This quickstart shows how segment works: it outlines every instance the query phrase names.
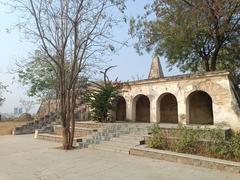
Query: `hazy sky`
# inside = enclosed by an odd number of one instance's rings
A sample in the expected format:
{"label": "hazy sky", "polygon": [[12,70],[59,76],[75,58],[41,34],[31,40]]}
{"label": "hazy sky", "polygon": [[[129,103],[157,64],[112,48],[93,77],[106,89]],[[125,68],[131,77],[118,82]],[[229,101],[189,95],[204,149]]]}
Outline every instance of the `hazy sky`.
{"label": "hazy sky", "polygon": [[[19,107],[19,99],[29,99],[26,95],[26,91],[27,87],[24,87],[15,80],[12,79],[18,77],[13,74],[7,72],[12,69],[17,59],[27,57],[28,53],[34,52],[34,46],[23,39],[24,35],[20,33],[17,29],[12,31],[9,33],[5,32],[7,28],[11,28],[18,20],[18,16],[8,12],[8,8],[0,4],[0,60],[1,64],[0,69],[0,81],[9,86],[8,89],[10,92],[4,94],[6,100],[3,105],[0,109],[0,113],[12,113],[14,107]],[[116,54],[110,57],[111,60],[110,64],[118,66],[110,71],[109,77],[113,79],[117,78],[122,81],[131,80],[135,77],[139,76],[140,77],[147,78],[151,63],[152,55],[146,53],[141,56],[138,55],[133,47],[133,43],[134,42],[130,41],[128,47],[124,47]],[[143,5],[149,0],[142,0],[135,3],[131,1],[126,5],[128,5],[127,13],[128,17],[143,13]],[[114,34],[117,39],[128,39],[128,24],[122,24],[114,30]],[[163,58],[161,58],[161,62],[163,69],[165,75],[173,75],[179,73],[175,70],[169,73],[166,68],[166,64]],[[37,107],[33,110],[36,111]]]}

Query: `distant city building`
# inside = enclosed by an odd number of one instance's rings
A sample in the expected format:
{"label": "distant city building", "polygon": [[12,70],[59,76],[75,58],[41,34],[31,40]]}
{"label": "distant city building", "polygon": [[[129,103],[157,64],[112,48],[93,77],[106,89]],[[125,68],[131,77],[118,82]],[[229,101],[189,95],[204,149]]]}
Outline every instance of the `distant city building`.
{"label": "distant city building", "polygon": [[18,107],[15,107],[14,110],[14,116],[18,116],[22,114],[23,113],[23,109]]}
{"label": "distant city building", "polygon": [[14,115],[16,115],[17,117],[18,113],[18,108],[14,108]]}
{"label": "distant city building", "polygon": [[19,115],[23,113],[23,109],[21,108],[19,108],[18,111]]}

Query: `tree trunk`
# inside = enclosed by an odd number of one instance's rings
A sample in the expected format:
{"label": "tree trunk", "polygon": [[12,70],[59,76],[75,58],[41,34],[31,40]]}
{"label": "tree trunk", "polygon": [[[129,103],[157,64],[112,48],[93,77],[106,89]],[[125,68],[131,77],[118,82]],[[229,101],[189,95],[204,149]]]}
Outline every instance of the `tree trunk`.
{"label": "tree trunk", "polygon": [[68,129],[68,149],[70,149],[72,147],[70,143],[71,135],[70,137],[71,132],[70,134],[71,130],[70,124],[71,112],[70,114],[71,108],[71,90],[68,89],[67,92],[66,101],[67,105],[66,103],[67,106],[66,109],[67,109],[66,116],[66,126]]}
{"label": "tree trunk", "polygon": [[69,148],[69,132],[68,128],[63,126],[62,129],[63,144],[63,148],[64,150],[68,150]]}
{"label": "tree trunk", "polygon": [[70,110],[71,110],[70,114],[71,120],[71,126],[70,141],[70,145],[73,146],[74,137],[75,131],[75,118],[74,113],[76,105],[76,101],[75,88],[75,83],[73,86],[71,100],[71,105],[72,105]]}
{"label": "tree trunk", "polygon": [[55,99],[56,97],[55,104],[56,102],[55,107],[55,112],[57,116],[58,114],[59,98],[58,91],[59,90],[54,90],[56,91],[56,95]]}
{"label": "tree trunk", "polygon": [[48,100],[48,114],[50,114],[51,108],[51,100]]}
{"label": "tree trunk", "polygon": [[218,54],[221,46],[219,45],[217,45],[216,49],[213,54],[212,56],[211,63],[211,71],[216,71],[216,67]]}
{"label": "tree trunk", "polygon": [[75,123],[74,110],[71,110],[71,128],[70,139],[70,143],[69,143],[72,148],[73,146],[74,137],[75,131]]}
{"label": "tree trunk", "polygon": [[205,71],[208,72],[210,71],[209,62],[209,58],[205,57],[207,58],[204,58],[205,67]]}
{"label": "tree trunk", "polygon": [[63,149],[68,150],[69,148],[69,126],[67,114],[67,97],[66,92],[65,77],[65,73],[64,68],[65,70],[64,61],[62,64],[62,70],[61,68],[59,73],[60,77],[60,110],[60,116],[62,124],[62,127]]}

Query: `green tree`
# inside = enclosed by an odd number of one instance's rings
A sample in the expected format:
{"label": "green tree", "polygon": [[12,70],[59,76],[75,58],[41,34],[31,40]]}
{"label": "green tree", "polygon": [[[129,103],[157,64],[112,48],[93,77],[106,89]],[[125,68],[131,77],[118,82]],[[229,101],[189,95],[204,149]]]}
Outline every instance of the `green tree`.
{"label": "green tree", "polygon": [[120,89],[121,85],[121,83],[116,80],[114,82],[110,81],[107,75],[107,71],[111,68],[114,66],[112,66],[108,68],[103,72],[104,76],[104,81],[101,83],[91,82],[90,86],[85,98],[85,102],[90,106],[90,114],[92,119],[101,122],[107,122],[112,121],[111,112],[111,110],[114,110],[114,106],[115,100],[118,95],[121,91]]}
{"label": "green tree", "polygon": [[53,67],[46,61],[44,61],[41,59],[48,58],[43,55],[41,51],[37,50],[36,50],[33,57],[31,58],[30,62],[27,63],[23,65],[18,65],[19,67],[17,71],[19,79],[19,82],[25,85],[29,86],[28,95],[29,96],[34,97],[32,96],[38,97],[42,99],[48,99],[49,96],[54,97],[55,92],[57,87],[56,88],[57,83],[56,74]]}
{"label": "green tree", "polygon": [[49,64],[45,59],[47,58],[42,51],[38,50],[35,50],[34,54],[27,63],[17,63],[18,67],[17,73],[19,78],[18,78],[20,83],[29,87],[28,91],[27,92],[28,96],[33,97],[37,97],[42,103],[45,102],[48,104],[48,112],[52,111],[51,110],[51,101],[55,100],[56,104],[55,110],[57,113],[58,109],[58,90],[56,73],[54,69],[53,65]]}
{"label": "green tree", "polygon": [[138,39],[138,41],[135,45],[135,47],[140,54],[144,48],[147,52],[154,51],[155,55],[165,56],[170,67],[171,68],[174,64],[184,72],[189,71],[193,72],[200,71],[212,71],[225,69],[239,75],[240,60],[239,62],[240,51],[240,0],[158,0],[154,0],[153,2],[145,6],[145,14],[137,17],[130,20],[130,34]]}

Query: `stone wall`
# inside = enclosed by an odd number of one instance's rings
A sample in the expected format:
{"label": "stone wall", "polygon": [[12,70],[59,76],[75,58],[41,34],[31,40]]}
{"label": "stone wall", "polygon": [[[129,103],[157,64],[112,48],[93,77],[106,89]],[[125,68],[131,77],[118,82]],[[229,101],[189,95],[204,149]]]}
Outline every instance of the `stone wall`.
{"label": "stone wall", "polygon": [[[37,113],[37,117],[39,118],[43,118],[50,113],[55,113],[59,111],[59,102],[56,101],[58,100],[49,100],[51,101],[46,101],[42,102]],[[78,121],[85,121],[89,120],[89,107],[83,104],[77,107],[75,111],[75,120]],[[58,106],[57,104],[58,102]]]}
{"label": "stone wall", "polygon": [[182,124],[189,124],[189,101],[188,99],[190,94],[197,91],[204,92],[210,96],[212,103],[213,123],[214,125],[221,124],[235,128],[240,128],[240,117],[239,113],[240,111],[234,88],[228,72],[214,72],[210,73],[178,76],[166,78],[162,78],[153,80],[147,80],[132,82],[130,82],[124,85],[122,96],[126,99],[127,113],[127,119],[132,121],[136,121],[136,108],[135,99],[140,95],[147,96],[150,102],[150,118],[151,122],[161,122],[160,112],[160,107],[159,102],[163,94],[169,93],[175,96],[177,100],[178,118],[178,122]]}

